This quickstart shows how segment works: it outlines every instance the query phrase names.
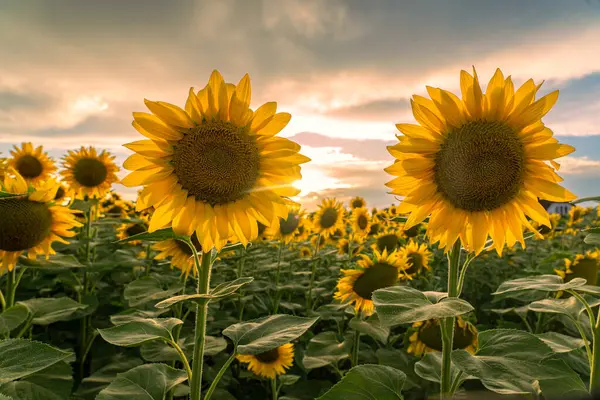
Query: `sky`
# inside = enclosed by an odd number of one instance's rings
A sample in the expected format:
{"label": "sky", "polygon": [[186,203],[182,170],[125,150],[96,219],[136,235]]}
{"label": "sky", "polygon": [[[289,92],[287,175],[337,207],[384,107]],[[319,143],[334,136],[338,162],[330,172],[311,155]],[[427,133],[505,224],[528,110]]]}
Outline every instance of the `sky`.
{"label": "sky", "polygon": [[[121,145],[142,138],[131,126],[133,111],[146,111],[143,99],[167,101],[183,107],[190,87],[203,88],[212,70],[218,69],[228,82],[237,83],[246,72],[251,76],[253,109],[268,101],[278,101],[278,110],[292,113],[292,121],[280,134],[299,143],[312,162],[303,166],[299,201],[310,210],[323,198],[335,196],[344,201],[359,194],[372,206],[383,207],[397,201],[384,184],[392,178],[382,170],[394,161],[385,148],[397,141],[395,123],[414,123],[408,101],[413,94],[426,95],[426,84],[459,93],[459,70],[476,68],[483,84],[498,67],[518,85],[532,77],[536,83],[544,81],[540,95],[560,89],[559,102],[543,120],[561,141],[575,146],[578,150],[561,160],[564,185],[580,197],[600,195],[600,0],[506,0],[502,1],[456,0],[401,1],[397,0],[208,0],[204,1],[114,0],[93,1],[65,0],[0,1],[0,152],[6,155],[13,145],[27,140],[44,147],[58,161],[67,150],[90,144],[111,151],[120,165],[131,152]],[[134,198],[136,190],[115,185],[116,190]]]}

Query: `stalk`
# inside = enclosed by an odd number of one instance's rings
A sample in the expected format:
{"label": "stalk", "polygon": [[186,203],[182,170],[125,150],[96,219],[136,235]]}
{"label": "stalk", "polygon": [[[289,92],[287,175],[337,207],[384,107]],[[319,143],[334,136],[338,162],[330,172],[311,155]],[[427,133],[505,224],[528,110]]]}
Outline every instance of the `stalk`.
{"label": "stalk", "polygon": [[312,263],[311,270],[311,274],[309,287],[309,291],[307,299],[306,312],[308,313],[312,308],[312,294],[315,276],[316,270],[317,260],[318,262],[317,256],[319,249],[321,237],[321,233],[318,233],[317,240],[315,246],[315,250],[314,250]]}
{"label": "stalk", "polygon": [[271,380],[271,384],[272,400],[276,400],[278,399],[277,386],[277,379],[276,377],[272,379]]}
{"label": "stalk", "polygon": [[[192,377],[190,387],[191,400],[201,400],[203,366],[208,306],[208,299],[200,299],[196,307],[195,340],[193,354]],[[207,294],[209,290],[212,265],[212,251],[206,252],[202,255],[201,263],[197,252],[190,240],[189,244],[193,252],[196,265],[199,271],[197,290],[197,294]]]}
{"label": "stalk", "polygon": [[360,344],[360,332],[356,330],[355,329],[353,341],[352,356],[351,363],[352,367],[354,367],[358,365],[358,359]]}
{"label": "stalk", "polygon": [[276,314],[278,310],[280,299],[280,292],[279,288],[280,276],[281,258],[283,246],[283,241],[281,240],[279,241],[277,261],[276,280],[275,282],[276,288],[274,303],[273,314]]}
{"label": "stalk", "polygon": [[[442,351],[441,386],[441,394],[443,399],[452,398],[451,391],[452,382],[451,371],[451,355],[453,344],[455,317],[449,317],[441,321],[440,325],[442,336]],[[448,298],[457,297],[458,291],[458,278],[461,248],[461,244],[458,239],[454,245],[448,256]]]}
{"label": "stalk", "polygon": [[7,295],[6,304],[6,308],[10,308],[14,305],[15,295],[15,291],[16,285],[15,287],[16,275],[16,265],[7,275],[7,282],[6,289]]}
{"label": "stalk", "polygon": [[234,352],[225,363],[221,368],[213,381],[210,386],[204,398],[204,400],[209,400],[217,387],[220,380],[232,362],[234,361],[235,357],[235,352]]}

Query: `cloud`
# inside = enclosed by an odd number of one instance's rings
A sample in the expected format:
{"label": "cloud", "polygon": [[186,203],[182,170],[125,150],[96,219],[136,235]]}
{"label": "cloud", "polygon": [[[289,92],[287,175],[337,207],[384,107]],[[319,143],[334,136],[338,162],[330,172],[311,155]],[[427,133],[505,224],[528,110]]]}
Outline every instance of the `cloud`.
{"label": "cloud", "polygon": [[591,175],[600,178],[600,160],[593,160],[586,156],[580,157],[567,156],[558,160],[561,166],[558,174],[565,175]]}

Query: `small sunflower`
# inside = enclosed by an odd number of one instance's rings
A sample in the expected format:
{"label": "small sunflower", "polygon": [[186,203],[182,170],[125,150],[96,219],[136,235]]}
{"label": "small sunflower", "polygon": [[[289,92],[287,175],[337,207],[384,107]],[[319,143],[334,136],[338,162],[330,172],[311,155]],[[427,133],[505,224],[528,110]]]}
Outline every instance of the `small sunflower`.
{"label": "small sunflower", "polygon": [[9,161],[9,165],[8,166],[13,168],[28,182],[30,182],[34,185],[46,180],[56,171],[56,167],[52,159],[49,158],[47,153],[43,151],[43,146],[33,147],[32,143],[28,142],[22,144],[20,149],[16,144],[11,152],[12,157]]}
{"label": "small sunflower", "polygon": [[301,246],[298,250],[301,258],[311,258],[312,256],[313,251],[310,247],[306,246]]}
{"label": "small sunflower", "polygon": [[127,218],[128,213],[131,209],[131,205],[127,201],[121,200],[113,200],[115,201],[106,202],[102,204],[106,204],[101,211],[104,215],[110,218]]}
{"label": "small sunflower", "polygon": [[358,236],[366,236],[370,232],[371,224],[371,217],[369,211],[365,207],[361,208],[357,208],[353,209],[352,214],[352,222],[353,232]]}
{"label": "small sunflower", "polygon": [[318,238],[320,238],[319,241],[318,248],[321,249],[327,244],[328,240],[325,236],[321,235],[314,235],[310,240],[311,245],[314,249],[316,247]]}
{"label": "small sunflower", "polygon": [[156,210],[150,222],[149,232],[171,226],[176,233],[190,235],[195,231],[206,251],[230,239],[240,240],[244,245],[258,237],[258,221],[268,226],[278,218],[286,218],[288,213],[285,198],[297,195],[300,191],[291,184],[301,178],[300,165],[311,160],[298,153],[301,146],[289,140],[275,136],[289,123],[291,115],[287,113],[276,113],[276,102],[266,103],[254,111],[250,109],[251,89],[249,76],[245,75],[237,85],[226,83],[220,73],[214,70],[205,88],[196,93],[191,87],[184,110],[169,103],[144,100],[151,113],[134,113],[133,127],[148,139],[124,145],[135,153],[124,162],[124,167],[132,172],[121,181],[126,186],[144,186],[137,205],[138,209],[154,206]]}
{"label": "small sunflower", "polygon": [[362,245],[359,238],[352,234],[349,238],[341,238],[337,243],[338,255],[348,255],[350,251],[350,245],[352,245],[352,256],[356,256],[356,255],[361,253],[363,249]]}
{"label": "small sunflower", "polygon": [[249,364],[248,369],[257,376],[275,380],[276,376],[286,374],[285,370],[290,368],[293,364],[294,358],[294,346],[290,342],[274,349],[255,355],[248,355],[238,354],[236,357],[240,362]]}
{"label": "small sunflower", "polygon": [[0,182],[3,182],[5,174],[5,172],[8,166],[8,162],[6,158],[4,158],[0,157]]}
{"label": "small sunflower", "polygon": [[390,218],[394,218],[399,216],[398,209],[398,207],[394,205],[392,205],[388,208],[387,212]]}
{"label": "small sunflower", "polygon": [[587,254],[577,254],[574,260],[564,259],[565,269],[555,269],[556,274],[563,278],[564,282],[568,282],[575,278],[582,278],[586,279],[588,285],[597,285],[598,269],[598,261],[600,258],[600,250],[596,249],[597,250],[585,252]]}
{"label": "small sunflower", "polygon": [[422,226],[422,224],[417,224],[407,229],[404,229],[402,233],[407,238],[414,238],[418,236],[421,230]]}
{"label": "small sunflower", "polygon": [[[409,345],[406,351],[416,356],[420,356],[428,352],[442,352],[442,346],[441,331],[440,329],[439,320],[435,319],[417,322],[412,325],[412,329],[408,332],[413,331],[409,338]],[[478,345],[478,332],[474,325],[458,316],[456,316],[453,340],[453,350],[463,349],[472,354],[476,352]]]}
{"label": "small sunflower", "polygon": [[534,240],[540,240],[552,238],[555,236],[556,230],[559,224],[561,219],[561,215],[556,213],[549,214],[549,221],[551,226],[542,225],[535,221],[532,222],[533,227],[537,229],[543,237],[542,239],[536,235]]}
{"label": "small sunflower", "polygon": [[361,260],[357,261],[358,269],[351,269],[341,270],[344,276],[340,278],[336,286],[337,290],[333,297],[343,303],[354,303],[355,310],[362,312],[365,316],[373,315],[374,307],[372,300],[372,295],[375,290],[395,285],[399,280],[399,276],[407,266],[404,259],[398,258],[395,253],[388,254],[386,250],[382,252],[375,250],[372,257],[361,255]]}
{"label": "small sunflower", "polygon": [[382,223],[380,222],[375,222],[373,221],[370,226],[369,232],[368,232],[367,236],[371,236],[371,237],[379,235],[384,229],[384,227]]}
{"label": "small sunflower", "polygon": [[326,238],[334,234],[338,229],[342,229],[345,227],[343,218],[344,212],[342,204],[334,198],[330,199],[324,199],[319,206],[319,209],[313,217],[313,225],[316,231]]}
{"label": "small sunflower", "polygon": [[277,223],[274,223],[266,229],[265,235],[270,238],[283,241],[286,244],[290,243],[298,233],[298,229],[304,222],[304,211],[298,206],[290,206],[286,219],[279,218]]}
{"label": "small sunflower", "polygon": [[74,212],[68,208],[54,203],[58,185],[51,180],[39,185],[35,190],[29,189],[26,181],[13,169],[9,169],[0,188],[2,191],[21,195],[14,197],[7,197],[0,199],[0,274],[7,270],[11,271],[15,266],[20,255],[26,252],[29,259],[36,259],[37,255],[45,254],[46,258],[55,253],[51,246],[53,242],[69,243],[63,237],[71,237],[76,234],[70,230],[83,225],[75,221]]}
{"label": "small sunflower", "polygon": [[373,243],[372,248],[377,250],[381,252],[385,250],[389,253],[393,252],[399,248],[402,242],[401,235],[397,234],[395,230],[381,231],[375,238],[375,243]]}
{"label": "small sunflower", "polygon": [[[147,223],[143,220],[140,221],[121,224],[117,230],[117,239],[122,240],[141,233],[147,232]],[[126,242],[132,245],[136,245],[142,242],[138,240],[132,240],[134,241]]]}
{"label": "small sunflower", "polygon": [[547,212],[537,200],[570,201],[576,197],[558,184],[563,180],[555,172],[559,165],[553,160],[570,154],[575,148],[558,142],[553,136],[553,132],[542,123],[541,118],[547,114],[558,98],[558,90],[535,101],[535,96],[540,86],[529,80],[515,92],[511,77],[505,78],[498,68],[483,94],[477,76],[461,71],[462,100],[450,92],[427,86],[430,99],[415,95],[411,101],[414,117],[420,125],[406,124],[395,125],[404,136],[398,136],[399,143],[387,148],[397,161],[385,171],[397,177],[386,184],[394,194],[404,196],[398,212],[410,214],[406,223],[407,230],[430,216],[427,233],[433,243],[438,242],[440,247],[450,250],[458,238],[467,250],[478,254],[482,251],[489,235],[493,240],[494,247],[500,255],[506,243],[511,248],[518,240],[524,248],[523,226],[535,232],[527,217],[542,224],[549,224]]}
{"label": "small sunflower", "polygon": [[[194,276],[197,276],[197,270],[195,266],[195,262],[193,257],[193,253],[188,244],[182,241],[173,239],[162,241],[153,245],[153,249],[161,252],[153,258],[156,260],[162,260],[171,257],[171,266],[181,270],[187,277],[192,270]],[[202,247],[198,240],[196,235],[192,235],[191,240],[195,248],[199,255],[202,255]]]}
{"label": "small sunflower", "polygon": [[588,210],[586,208],[578,206],[573,206],[569,211],[569,219],[567,223],[567,227],[572,227],[582,221]]}
{"label": "small sunflower", "polygon": [[93,146],[86,148],[82,146],[79,150],[69,150],[67,155],[63,159],[63,169],[61,173],[64,179],[68,184],[76,198],[82,199],[86,197],[97,198],[102,198],[110,189],[112,184],[118,181],[116,174],[119,169],[114,162],[114,156],[103,150],[99,154]]}
{"label": "small sunflower", "polygon": [[350,207],[352,210],[366,207],[366,203],[365,199],[359,196],[356,196],[350,200]]}
{"label": "small sunflower", "polygon": [[430,270],[429,262],[432,255],[425,244],[419,244],[411,240],[407,244],[407,245],[398,250],[398,257],[402,257],[407,259],[407,265],[409,266],[404,272],[408,275],[413,276],[421,273],[423,269]]}

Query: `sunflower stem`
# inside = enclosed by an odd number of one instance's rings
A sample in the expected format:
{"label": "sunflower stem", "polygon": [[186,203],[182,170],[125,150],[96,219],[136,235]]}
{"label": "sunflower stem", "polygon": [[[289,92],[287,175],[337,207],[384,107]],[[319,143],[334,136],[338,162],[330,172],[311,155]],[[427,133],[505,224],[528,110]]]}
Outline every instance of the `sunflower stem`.
{"label": "sunflower stem", "polygon": [[356,330],[355,330],[354,334],[352,352],[351,366],[354,367],[358,365],[358,360],[360,345],[360,332]]}
{"label": "sunflower stem", "polygon": [[0,290],[0,305],[2,309],[2,311],[5,311],[7,307],[6,306],[6,301],[4,296],[2,292],[2,290]]}
{"label": "sunflower stem", "polygon": [[282,240],[279,241],[277,261],[276,280],[275,279],[276,287],[275,297],[274,301],[273,314],[276,314],[278,310],[280,299],[280,294],[279,285],[280,279],[281,257],[282,253],[283,245],[284,244]]}
{"label": "sunflower stem", "polygon": [[[208,299],[201,299],[198,303],[196,309],[195,336],[195,340],[193,354],[192,374],[190,388],[191,400],[200,400],[201,396],[203,367],[203,361],[205,344],[206,328],[208,308]],[[198,276],[197,294],[208,294],[209,290],[213,256],[214,250],[205,253],[200,257],[190,239],[189,244],[193,252],[196,265],[199,271]]]}
{"label": "sunflower stem", "polygon": [[317,261],[318,261],[317,255],[318,255],[321,238],[321,233],[319,233],[316,242],[314,250],[311,268],[311,272],[308,297],[307,296],[306,312],[309,313],[312,309],[312,294],[315,276],[316,270]]}
{"label": "sunflower stem", "polygon": [[[441,378],[441,394],[443,399],[452,398],[451,389],[452,384],[451,369],[451,355],[453,344],[455,317],[448,317],[441,322],[440,326],[442,337],[442,355]],[[454,245],[448,256],[448,298],[457,297],[458,293],[459,269],[460,260],[461,244],[458,239]]]}
{"label": "sunflower stem", "polygon": [[277,386],[277,379],[276,377],[272,379],[271,380],[271,386],[272,398],[273,400],[277,400],[278,399]]}
{"label": "sunflower stem", "polygon": [[10,271],[7,275],[7,284],[6,288],[7,296],[6,302],[7,308],[14,306],[16,287],[15,283],[16,279],[16,267],[13,267],[12,271]]}
{"label": "sunflower stem", "polygon": [[213,381],[210,386],[204,398],[204,400],[209,400],[217,387],[218,384],[220,380],[229,367],[232,362],[234,361],[235,357],[235,352],[233,352],[231,356],[229,358],[224,364],[221,368]]}
{"label": "sunflower stem", "polygon": [[[244,247],[241,251],[241,255],[238,261],[237,278],[241,278],[243,274],[246,256],[246,248]],[[243,297],[243,292],[240,287],[238,294],[238,301],[239,309],[238,320],[241,322],[243,319],[244,306]]]}

